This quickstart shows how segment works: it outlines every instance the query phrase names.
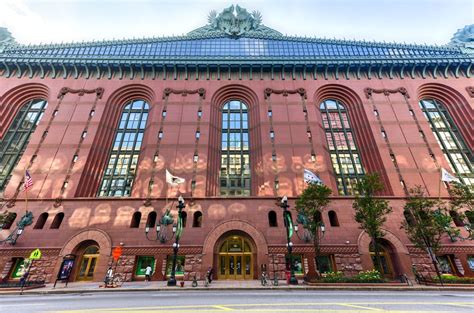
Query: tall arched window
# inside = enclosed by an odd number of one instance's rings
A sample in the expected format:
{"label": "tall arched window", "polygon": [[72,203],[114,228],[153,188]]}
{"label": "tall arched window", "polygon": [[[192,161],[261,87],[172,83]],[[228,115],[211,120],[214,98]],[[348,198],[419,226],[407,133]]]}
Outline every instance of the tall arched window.
{"label": "tall arched window", "polygon": [[155,227],[157,217],[157,213],[154,211],[153,211],[148,214],[148,215],[146,223],[146,226],[151,228]]}
{"label": "tall arched window", "polygon": [[269,226],[272,227],[276,227],[278,226],[277,221],[277,217],[276,212],[272,210],[272,211],[269,212],[268,215]]}
{"label": "tall arched window", "polygon": [[220,194],[223,196],[233,196],[250,195],[250,169],[248,115],[247,105],[240,101],[233,100],[224,104],[222,111],[221,163],[220,176]]}
{"label": "tall arched window", "polygon": [[134,212],[134,214],[132,216],[131,225],[130,223],[130,228],[139,228],[140,223],[141,219],[141,212],[137,211],[138,212]]}
{"label": "tall arched window", "polygon": [[193,223],[192,227],[201,227],[202,225],[202,213],[200,211],[196,211],[193,216]]}
{"label": "tall arched window", "polygon": [[22,106],[22,107],[16,115],[8,130],[0,140],[0,191],[4,189],[10,177],[11,173],[25,150],[31,134],[35,131],[36,127],[40,121],[48,104],[45,100],[39,99],[34,99]]}
{"label": "tall arched window", "polygon": [[49,214],[45,212],[39,216],[37,221],[34,227],[34,229],[43,229],[44,226],[48,218]]}
{"label": "tall arched window", "polygon": [[60,226],[64,218],[64,213],[62,212],[58,213],[57,213],[50,227],[52,229],[59,229]]}
{"label": "tall arched window", "polygon": [[136,172],[144,131],[148,116],[149,106],[144,100],[134,100],[124,107],[111,150],[108,163],[100,187],[98,196],[130,196]]}
{"label": "tall arched window", "polygon": [[361,162],[354,136],[350,124],[348,114],[344,106],[336,100],[326,100],[320,104],[320,109],[322,116],[323,125],[334,170],[339,194],[344,195],[349,195],[357,193],[356,186],[357,181],[364,175],[364,171]]}
{"label": "tall arched window", "polygon": [[433,99],[424,99],[419,102],[420,107],[428,121],[435,137],[451,167],[454,173],[460,178],[462,182],[468,185],[474,185],[474,175],[473,166],[474,160],[472,152],[466,145],[461,134],[451,117],[449,113],[441,102]]}

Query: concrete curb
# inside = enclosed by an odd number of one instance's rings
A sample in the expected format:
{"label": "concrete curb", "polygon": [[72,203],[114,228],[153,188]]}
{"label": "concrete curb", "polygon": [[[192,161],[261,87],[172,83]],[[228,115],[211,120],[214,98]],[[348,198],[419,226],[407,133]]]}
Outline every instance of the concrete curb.
{"label": "concrete curb", "polygon": [[[316,290],[359,291],[403,291],[407,292],[418,291],[463,291],[474,292],[474,287],[430,287],[424,286],[408,287],[397,287],[389,286],[385,287],[379,286],[340,286],[342,287],[334,286],[284,286],[274,287],[271,286],[267,287],[212,287],[208,288],[204,287],[171,287],[149,288],[113,288],[105,289],[101,288],[91,289],[56,289],[40,290],[42,289],[26,290],[23,293],[24,295],[71,294],[105,293],[112,293],[116,292],[120,293],[131,292],[169,292],[192,291],[206,292],[207,291],[242,290],[284,290],[288,291],[293,290],[305,290],[307,291]],[[0,296],[11,295],[15,295],[19,294],[19,290],[17,291],[0,291]]]}

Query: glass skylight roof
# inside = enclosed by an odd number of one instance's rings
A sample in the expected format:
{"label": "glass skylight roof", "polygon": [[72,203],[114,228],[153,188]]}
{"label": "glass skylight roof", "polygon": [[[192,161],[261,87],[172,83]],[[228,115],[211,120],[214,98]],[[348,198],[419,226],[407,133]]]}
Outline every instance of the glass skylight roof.
{"label": "glass skylight roof", "polygon": [[260,58],[269,57],[282,58],[293,57],[300,58],[323,57],[332,57],[341,58],[348,57],[403,58],[459,56],[463,54],[459,50],[440,49],[429,47],[413,47],[382,44],[333,43],[323,40],[319,41],[290,38],[286,39],[232,38],[225,37],[221,38],[185,39],[172,40],[158,39],[154,41],[137,40],[136,42],[123,42],[75,45],[59,45],[48,47],[36,47],[16,46],[4,51],[4,55],[17,56],[68,58],[125,58],[129,57],[142,58],[187,57],[185,58],[224,57]]}

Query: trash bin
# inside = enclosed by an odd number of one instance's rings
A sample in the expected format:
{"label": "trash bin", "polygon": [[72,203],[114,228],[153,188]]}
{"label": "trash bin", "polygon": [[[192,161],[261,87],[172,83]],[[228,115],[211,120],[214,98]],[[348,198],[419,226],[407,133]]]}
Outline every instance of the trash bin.
{"label": "trash bin", "polygon": [[285,271],[285,273],[287,284],[291,284],[290,283],[291,274],[290,271]]}

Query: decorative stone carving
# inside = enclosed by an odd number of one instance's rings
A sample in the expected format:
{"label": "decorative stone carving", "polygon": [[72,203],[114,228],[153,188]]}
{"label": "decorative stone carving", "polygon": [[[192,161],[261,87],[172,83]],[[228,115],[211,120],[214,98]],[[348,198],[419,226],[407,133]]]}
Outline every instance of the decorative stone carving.
{"label": "decorative stone carving", "polygon": [[469,86],[465,88],[467,89],[466,90],[470,97],[474,98],[474,87],[470,86]]}
{"label": "decorative stone carving", "polygon": [[383,93],[385,96],[389,96],[391,94],[400,93],[408,98],[410,98],[410,97],[407,90],[403,87],[402,87],[395,89],[377,89],[369,88],[369,87],[364,89],[364,93],[367,99],[370,99],[373,93],[379,94]]}
{"label": "decorative stone carving", "polygon": [[0,27],[0,53],[3,52],[3,51],[7,46],[15,43],[15,41],[8,29],[3,27]]}
{"label": "decorative stone carving", "polygon": [[208,25],[199,28],[188,33],[188,35],[209,36],[220,35],[224,34],[233,37],[239,37],[243,35],[261,35],[282,36],[282,34],[262,24],[262,16],[258,11],[254,11],[250,14],[246,9],[242,8],[238,5],[232,5],[225,9],[218,15],[214,10],[209,13],[208,20]]}
{"label": "decorative stone carving", "polygon": [[449,45],[453,46],[460,47],[463,52],[471,54],[474,54],[474,24],[470,24],[472,25],[467,25],[463,28],[458,30],[453,36],[453,37],[450,42]]}
{"label": "decorative stone carving", "polygon": [[165,88],[163,92],[163,99],[164,99],[168,98],[170,94],[181,94],[182,96],[186,96],[189,94],[194,94],[198,93],[201,98],[204,99],[205,99],[206,91],[204,88],[194,89],[196,90],[190,90],[184,89],[180,90],[171,88]]}
{"label": "decorative stone carving", "polygon": [[275,94],[281,94],[286,97],[287,96],[290,94],[298,94],[305,99],[307,99],[307,94],[305,89],[304,88],[300,88],[292,90],[288,90],[284,89],[282,90],[278,90],[270,88],[266,88],[264,91],[265,100],[266,99],[268,99],[272,93]]}
{"label": "decorative stone carving", "polygon": [[72,89],[68,87],[63,87],[59,92],[57,98],[59,99],[63,97],[68,93],[80,94],[78,95],[81,96],[82,96],[87,93],[87,94],[91,94],[94,93],[97,95],[97,99],[101,99],[103,95],[104,91],[104,88],[99,87],[94,89],[89,90],[85,89]]}

